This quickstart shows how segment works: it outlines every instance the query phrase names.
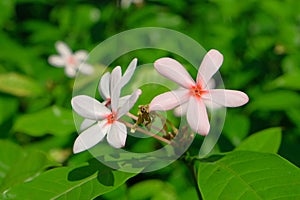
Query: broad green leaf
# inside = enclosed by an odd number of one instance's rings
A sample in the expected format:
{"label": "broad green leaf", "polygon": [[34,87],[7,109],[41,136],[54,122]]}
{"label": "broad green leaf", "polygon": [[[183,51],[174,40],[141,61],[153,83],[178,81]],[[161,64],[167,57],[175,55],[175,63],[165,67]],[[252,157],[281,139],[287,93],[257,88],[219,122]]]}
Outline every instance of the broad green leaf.
{"label": "broad green leaf", "polygon": [[134,185],[129,188],[129,193],[128,195],[130,200],[135,200],[154,199],[176,199],[176,194],[173,187],[167,183],[160,180],[156,180],[152,179],[154,180],[148,180],[140,182]]}
{"label": "broad green leaf", "polygon": [[96,160],[92,160],[87,164],[74,167],[61,167],[47,171],[42,174],[31,181],[17,186],[9,190],[5,194],[1,195],[3,199],[14,199],[19,197],[24,200],[41,199],[68,199],[72,200],[91,199],[111,191],[123,184],[127,180],[136,175],[131,173],[127,173],[111,169]]}
{"label": "broad green leaf", "polygon": [[263,130],[253,134],[244,140],[235,150],[255,151],[263,152],[276,153],[280,147],[282,135],[281,134],[281,128],[275,127],[277,128],[271,128]]}
{"label": "broad green leaf", "polygon": [[43,91],[40,85],[34,80],[26,76],[20,74],[14,73],[9,73],[5,74],[1,74],[0,77],[0,92],[4,92],[13,95],[20,97],[29,97],[42,95]]}
{"label": "broad green leaf", "polygon": [[290,74],[286,74],[282,76],[279,77],[270,83],[269,86],[271,88],[284,88],[289,89],[300,90],[300,73],[292,73]]}
{"label": "broad green leaf", "polygon": [[57,163],[49,160],[42,152],[36,151],[26,151],[17,145],[12,143],[8,141],[0,140],[0,172],[1,176],[0,181],[0,192],[2,192],[9,188],[13,186],[21,183],[34,177],[48,167],[53,166],[57,166]]}
{"label": "broad green leaf", "polygon": [[22,148],[19,146],[11,142],[4,140],[0,140],[0,182],[1,184],[6,175],[9,171],[11,167],[15,162],[24,156],[24,152],[22,152]]}
{"label": "broad green leaf", "polygon": [[56,106],[52,106],[41,111],[35,113],[22,115],[16,121],[13,128],[16,131],[23,132],[29,135],[34,136],[42,136],[46,134],[60,135],[64,135],[69,134],[75,131],[75,128],[73,120],[72,111],[67,109]]}
{"label": "broad green leaf", "polygon": [[244,151],[235,151],[226,155],[216,156],[213,158],[200,161],[198,171],[198,180],[199,188],[205,200],[215,199],[230,200],[252,200],[287,199],[300,199],[300,170],[295,166],[280,156],[275,154]]}
{"label": "broad green leaf", "polygon": [[282,91],[277,91],[265,93],[260,95],[254,99],[252,103],[250,104],[251,110],[286,110],[300,106],[300,95],[297,93],[292,91],[284,90],[280,90]]}

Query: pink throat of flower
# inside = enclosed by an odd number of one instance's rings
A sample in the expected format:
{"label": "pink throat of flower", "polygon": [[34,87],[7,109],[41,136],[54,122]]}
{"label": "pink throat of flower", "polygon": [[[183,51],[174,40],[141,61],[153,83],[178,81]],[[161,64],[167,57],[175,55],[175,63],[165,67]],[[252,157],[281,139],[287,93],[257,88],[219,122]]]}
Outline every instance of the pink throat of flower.
{"label": "pink throat of flower", "polygon": [[76,65],[77,64],[77,60],[73,57],[75,56],[69,56],[67,59],[68,64],[72,65]]}
{"label": "pink throat of flower", "polygon": [[117,119],[117,115],[116,112],[113,112],[106,117],[107,119],[107,123],[110,124],[114,123]]}
{"label": "pink throat of flower", "polygon": [[201,98],[202,95],[206,93],[207,93],[207,91],[202,89],[201,85],[197,85],[199,84],[195,85],[190,88],[190,93],[193,97],[194,96],[198,98]]}
{"label": "pink throat of flower", "polygon": [[107,98],[107,100],[105,104],[106,108],[107,107],[111,105],[111,99],[109,98]]}

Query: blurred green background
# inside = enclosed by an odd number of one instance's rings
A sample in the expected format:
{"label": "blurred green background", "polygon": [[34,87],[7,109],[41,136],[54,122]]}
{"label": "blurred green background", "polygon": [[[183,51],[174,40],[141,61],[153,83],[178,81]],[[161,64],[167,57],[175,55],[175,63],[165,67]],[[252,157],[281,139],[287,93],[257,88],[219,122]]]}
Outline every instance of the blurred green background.
{"label": "blurred green background", "polygon": [[[73,157],[71,151],[72,145],[77,135],[73,121],[70,103],[72,96],[72,79],[66,77],[63,70],[49,65],[47,61],[49,56],[56,53],[54,43],[59,40],[66,42],[75,51],[81,49],[91,50],[98,44],[113,35],[132,28],[153,26],[174,29],[187,35],[199,42],[208,50],[212,48],[219,50],[224,56],[224,62],[220,71],[226,88],[244,91],[249,95],[250,101],[246,106],[227,110],[227,117],[223,132],[218,145],[219,151],[228,151],[239,145],[242,140],[253,133],[271,127],[281,127],[283,131],[283,138],[279,154],[293,163],[300,166],[300,62],[300,0],[270,0],[266,1],[252,0],[247,1],[229,0],[164,0],[132,1],[127,6],[125,1],[37,0],[0,0],[0,139],[6,139],[27,149],[38,149],[56,161],[68,165]],[[168,193],[176,196],[185,195],[188,191],[193,198],[195,191],[187,188],[193,183],[185,177],[179,162],[156,173],[137,176],[128,185],[144,180],[143,185],[137,185],[132,191],[149,187],[154,183],[148,180],[162,177],[169,182],[158,181]],[[140,53],[138,57],[142,62],[150,55]],[[179,184],[177,178],[184,180],[190,184]],[[125,185],[117,190],[123,192]],[[120,65],[127,66],[128,60]],[[135,148],[143,148],[143,144]],[[100,198],[114,198],[109,196]],[[186,192],[181,194],[180,190]]]}

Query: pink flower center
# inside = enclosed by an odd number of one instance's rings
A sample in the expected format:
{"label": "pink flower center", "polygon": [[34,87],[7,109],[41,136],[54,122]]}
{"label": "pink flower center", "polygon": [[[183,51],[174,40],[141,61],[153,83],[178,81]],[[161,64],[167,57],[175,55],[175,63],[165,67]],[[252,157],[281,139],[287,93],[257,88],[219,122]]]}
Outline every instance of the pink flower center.
{"label": "pink flower center", "polygon": [[207,93],[207,91],[202,89],[201,85],[197,84],[197,85],[192,86],[190,90],[190,94],[193,96],[198,97],[196,98],[201,98],[202,95],[206,93]]}
{"label": "pink flower center", "polygon": [[107,107],[111,105],[111,99],[109,98],[107,98],[107,102],[105,104],[106,108]]}
{"label": "pink flower center", "polygon": [[113,111],[113,112],[106,117],[107,119],[107,123],[110,124],[114,123],[117,119],[117,115],[116,112]]}
{"label": "pink flower center", "polygon": [[67,59],[68,64],[72,65],[76,65],[77,64],[77,60],[73,57],[75,56],[69,56]]}

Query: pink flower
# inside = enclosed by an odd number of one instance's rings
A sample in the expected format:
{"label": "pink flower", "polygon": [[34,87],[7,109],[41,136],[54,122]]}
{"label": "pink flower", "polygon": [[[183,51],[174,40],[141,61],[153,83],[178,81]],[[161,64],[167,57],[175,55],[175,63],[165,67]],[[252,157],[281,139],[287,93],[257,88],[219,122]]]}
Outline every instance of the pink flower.
{"label": "pink flower", "polygon": [[163,111],[170,110],[176,107],[180,106],[180,112],[177,108],[176,114],[186,115],[188,123],[192,129],[194,131],[202,135],[206,135],[209,133],[210,127],[206,106],[215,107],[219,106],[232,107],[237,107],[246,104],[249,100],[247,95],[242,92],[234,90],[216,89],[211,89],[208,84],[212,77],[219,69],[223,61],[223,56],[219,51],[212,49],[205,56],[199,68],[196,80],[196,83],[183,66],[176,60],[169,58],[162,58],[155,61],[154,66],[157,71],[162,75],[180,85],[180,89],[164,93],[155,97],[150,104],[150,111]]}
{"label": "pink flower", "polygon": [[127,134],[127,130],[126,125],[119,121],[121,117],[127,113],[133,106],[141,93],[140,89],[136,90],[126,101],[122,106],[119,106],[119,100],[120,96],[121,84],[118,84],[113,90],[111,94],[111,108],[106,107],[106,106],[95,99],[85,95],[82,95],[73,97],[71,103],[74,110],[81,116],[87,119],[92,120],[97,122],[86,129],[79,135],[75,141],[73,148],[73,153],[78,153],[88,149],[94,146],[102,140],[107,134],[107,140],[110,145],[116,148],[120,148],[124,146],[126,141]]}
{"label": "pink flower", "polygon": [[69,47],[64,43],[60,41],[56,42],[55,46],[59,54],[60,55],[53,55],[49,57],[48,62],[52,65],[56,67],[65,67],[65,74],[70,77],[75,77],[77,71],[87,75],[92,74],[94,70],[92,66],[84,62],[88,55],[87,51],[81,50],[78,51],[73,54]]}

